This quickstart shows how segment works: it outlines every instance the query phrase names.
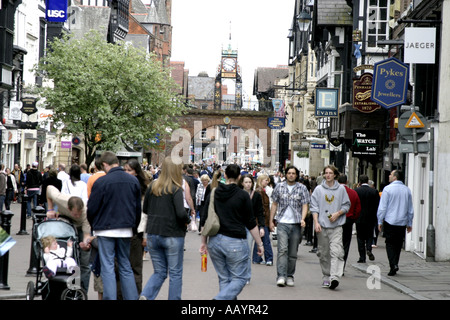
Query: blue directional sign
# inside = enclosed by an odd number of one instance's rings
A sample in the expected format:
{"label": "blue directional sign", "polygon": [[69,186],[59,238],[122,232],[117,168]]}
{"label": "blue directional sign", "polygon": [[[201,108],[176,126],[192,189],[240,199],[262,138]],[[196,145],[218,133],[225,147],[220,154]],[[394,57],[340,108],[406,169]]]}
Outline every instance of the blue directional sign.
{"label": "blue directional sign", "polygon": [[277,117],[272,117],[268,118],[268,127],[271,129],[283,129],[285,126],[285,118]]}
{"label": "blue directional sign", "polygon": [[409,66],[403,63],[397,59],[392,57],[386,60],[374,64],[374,72],[371,96],[371,100],[377,103],[383,107],[389,109],[398,105],[406,103],[407,97],[409,75]]}

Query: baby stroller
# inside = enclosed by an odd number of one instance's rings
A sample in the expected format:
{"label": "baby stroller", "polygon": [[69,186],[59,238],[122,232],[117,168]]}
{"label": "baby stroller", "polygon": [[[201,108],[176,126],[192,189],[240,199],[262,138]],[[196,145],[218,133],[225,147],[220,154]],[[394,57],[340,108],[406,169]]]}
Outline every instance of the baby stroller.
{"label": "baby stroller", "polygon": [[[79,267],[80,259],[80,250],[77,230],[73,225],[61,219],[48,219],[44,220],[45,215],[36,214],[33,216],[34,222],[32,236],[32,248],[36,257],[37,264],[36,269],[37,269],[36,282],[30,281],[27,286],[26,297],[27,300],[33,300],[35,296],[42,296],[42,300],[87,300],[87,293],[80,285],[80,271]],[[55,237],[60,246],[66,248],[68,239],[73,241],[73,258],[77,264],[73,274],[67,273],[67,268],[58,268],[55,276],[49,279],[44,275],[43,268],[45,266],[44,255],[44,249],[40,240],[44,237],[51,235]]]}

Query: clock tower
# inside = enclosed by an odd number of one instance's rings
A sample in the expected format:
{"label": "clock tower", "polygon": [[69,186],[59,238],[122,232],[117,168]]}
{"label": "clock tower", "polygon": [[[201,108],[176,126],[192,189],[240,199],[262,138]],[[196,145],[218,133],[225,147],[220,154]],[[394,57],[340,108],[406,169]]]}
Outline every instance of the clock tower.
{"label": "clock tower", "polygon": [[238,55],[237,50],[232,50],[231,45],[229,45],[227,50],[222,50],[221,60],[218,72],[216,76],[215,86],[214,103],[214,109],[220,109],[222,104],[222,79],[230,79],[235,80],[235,104],[238,109],[242,108],[242,80],[238,64]]}

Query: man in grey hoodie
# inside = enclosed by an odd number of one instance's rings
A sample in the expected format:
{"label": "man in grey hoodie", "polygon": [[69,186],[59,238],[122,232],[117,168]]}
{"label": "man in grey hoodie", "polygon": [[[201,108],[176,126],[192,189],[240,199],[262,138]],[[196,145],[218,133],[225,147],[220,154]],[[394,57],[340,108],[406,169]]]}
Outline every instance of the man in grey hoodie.
{"label": "man in grey hoodie", "polygon": [[351,204],[347,193],[344,187],[338,183],[337,178],[339,174],[338,170],[332,165],[328,165],[324,170],[324,178],[321,184],[315,188],[311,198],[310,210],[313,216],[314,222],[314,226],[318,240],[318,252],[317,254],[319,258],[323,276],[323,282],[322,286],[334,289],[339,285],[339,280],[343,273],[344,265],[344,252],[342,234],[342,226],[345,224],[346,216]]}

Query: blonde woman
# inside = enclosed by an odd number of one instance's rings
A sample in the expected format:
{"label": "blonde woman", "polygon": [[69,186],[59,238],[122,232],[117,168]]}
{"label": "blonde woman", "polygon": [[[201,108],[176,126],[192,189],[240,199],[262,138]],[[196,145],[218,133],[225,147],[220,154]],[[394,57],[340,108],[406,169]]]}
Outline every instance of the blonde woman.
{"label": "blonde woman", "polygon": [[[205,201],[211,192],[210,181],[209,175],[205,174],[200,177],[200,183],[197,188],[196,195],[196,219],[200,220],[200,213],[202,210],[204,206]],[[199,232],[200,234],[200,229]]]}
{"label": "blonde woman", "polygon": [[261,238],[264,246],[264,255],[265,261],[262,260],[262,257],[257,254],[258,248],[255,246],[253,250],[253,263],[260,264],[264,264],[268,266],[273,266],[273,253],[270,238],[269,222],[270,216],[270,201],[269,197],[266,192],[266,189],[270,181],[269,175],[264,174],[260,174],[257,178],[255,192],[260,193],[262,200],[264,215],[265,222],[264,231]]}
{"label": "blonde woman", "polygon": [[184,208],[182,181],[182,166],[174,163],[171,157],[166,157],[162,165],[161,171],[158,178],[151,183],[145,195],[143,207],[143,212],[148,215],[147,224],[147,243],[151,258],[154,270],[153,274],[147,282],[141,294],[140,300],[154,300],[157,296],[168,274],[170,278],[168,300],[181,300],[183,265],[184,246],[186,231],[186,227],[190,220]]}

